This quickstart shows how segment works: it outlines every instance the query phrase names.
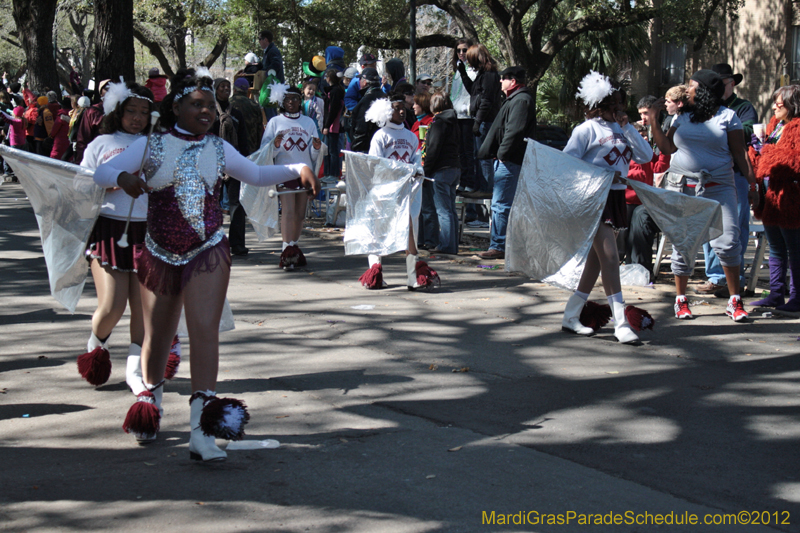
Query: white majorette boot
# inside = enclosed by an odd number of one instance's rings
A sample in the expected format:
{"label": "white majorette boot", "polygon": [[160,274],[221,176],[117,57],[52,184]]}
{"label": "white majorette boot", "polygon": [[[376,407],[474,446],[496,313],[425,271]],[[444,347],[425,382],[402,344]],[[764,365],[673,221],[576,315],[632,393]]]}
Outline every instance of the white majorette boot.
{"label": "white majorette boot", "polygon": [[134,395],[138,396],[138,394],[146,390],[143,380],[141,365],[141,346],[131,343],[129,346],[129,354],[126,363],[126,382]]}
{"label": "white majorette boot", "polygon": [[212,390],[194,392],[190,400],[190,440],[189,444],[190,458],[194,460],[211,461],[219,461],[227,459],[227,453],[216,446],[215,437],[230,440],[241,440],[244,435],[244,426],[249,420],[249,415],[244,404],[239,400],[228,398],[218,398]]}
{"label": "white majorette boot", "polygon": [[594,329],[584,326],[580,321],[580,316],[586,301],[578,295],[573,293],[566,305],[562,321],[562,331],[565,331],[585,336],[589,336],[594,334]]}
{"label": "white majorette boot", "polygon": [[417,263],[418,255],[410,254],[406,256],[407,271],[408,279],[407,285],[409,290],[415,290],[421,287],[417,280],[417,276],[416,267]]}
{"label": "white majorette boot", "polygon": [[628,323],[625,312],[625,306],[624,302],[613,302],[612,309],[615,326],[615,336],[620,343],[627,344],[638,342],[639,338]]}
{"label": "white majorette boot", "polygon": [[107,347],[108,337],[105,341],[101,341],[92,331],[91,337],[87,343],[87,352],[81,355],[77,359],[77,364],[79,372],[84,379],[94,386],[98,386],[107,382],[111,373],[111,364],[110,355]]}
{"label": "white majorette boot", "polygon": [[160,425],[160,421],[163,411],[161,407],[164,380],[155,385],[142,384],[146,389],[139,393],[136,401],[127,413],[122,429],[127,433],[133,433],[137,441],[141,445],[148,444],[156,440]]}

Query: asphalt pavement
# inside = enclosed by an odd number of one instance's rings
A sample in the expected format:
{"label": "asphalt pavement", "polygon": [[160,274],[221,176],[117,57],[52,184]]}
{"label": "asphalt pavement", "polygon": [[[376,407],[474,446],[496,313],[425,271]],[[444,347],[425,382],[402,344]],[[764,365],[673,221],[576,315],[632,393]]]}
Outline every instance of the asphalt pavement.
{"label": "asphalt pavement", "polygon": [[[626,301],[648,310],[656,319],[655,330],[641,333],[641,346],[619,345],[609,326],[590,339],[561,333],[560,322],[567,293],[468,256],[429,258],[443,283],[433,292],[407,292],[401,254],[383,261],[388,290],[366,291],[357,283],[367,259],[345,256],[341,242],[330,235],[305,235],[300,243],[309,267],[292,273],[278,269],[279,239],[261,243],[248,231],[249,256],[235,258],[228,296],[236,319],[236,330],[222,334],[218,393],[243,399],[252,413],[245,442],[280,441],[277,449],[230,450],[225,463],[200,464],[188,458],[190,344],[184,341],[184,360],[175,379],[165,385],[163,429],[154,445],[140,446],[120,428],[133,398],[123,379],[128,341],[127,314],[111,336],[112,377],[97,389],[80,379],[74,359],[84,350],[96,301],[90,281],[74,316],[51,299],[35,217],[20,185],[0,186],[0,481],[0,531],[268,531],[272,532],[683,531],[800,531],[800,382],[800,330],[797,319],[757,317],[738,325],[724,315],[725,300],[692,296],[695,321],[673,319],[671,286],[625,287]],[[605,300],[599,285],[591,299]]]}

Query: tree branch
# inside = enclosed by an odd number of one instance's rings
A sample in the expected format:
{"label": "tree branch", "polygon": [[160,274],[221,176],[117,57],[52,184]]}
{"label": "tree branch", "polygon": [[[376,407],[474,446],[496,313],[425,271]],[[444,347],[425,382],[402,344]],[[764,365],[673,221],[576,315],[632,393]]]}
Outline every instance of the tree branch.
{"label": "tree branch", "polygon": [[693,51],[699,51],[704,46],[709,34],[710,27],[713,16],[717,8],[721,2],[721,0],[712,0],[711,5],[707,13],[705,14],[701,32],[699,34],[693,41]]}
{"label": "tree branch", "polygon": [[215,61],[219,58],[228,42],[228,36],[225,34],[221,34],[216,43],[214,47],[211,51],[203,60],[200,65],[208,67],[211,67]]}
{"label": "tree branch", "polygon": [[151,52],[152,55],[158,60],[159,64],[166,75],[171,77],[175,74],[160,44],[156,40],[146,36],[138,24],[135,24],[133,30],[133,34],[136,39]]}
{"label": "tree branch", "polygon": [[459,3],[453,0],[421,0],[417,5],[432,5],[449,14],[456,22],[465,36],[474,42],[478,42],[478,33],[471,19]]}
{"label": "tree branch", "polygon": [[502,31],[507,29],[511,21],[511,14],[499,0],[484,0],[484,3],[490,11],[493,17],[498,24],[498,28]]}

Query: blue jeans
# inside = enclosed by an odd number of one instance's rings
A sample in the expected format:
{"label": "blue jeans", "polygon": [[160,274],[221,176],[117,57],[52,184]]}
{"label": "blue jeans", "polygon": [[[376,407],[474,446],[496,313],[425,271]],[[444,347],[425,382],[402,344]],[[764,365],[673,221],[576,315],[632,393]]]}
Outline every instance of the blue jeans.
{"label": "blue jeans", "polygon": [[459,182],[461,171],[456,168],[447,168],[436,172],[432,175],[434,188],[434,197],[439,226],[439,248],[442,253],[458,254],[458,241],[459,225],[455,207],[456,190]]}
{"label": "blue jeans", "polygon": [[426,245],[431,248],[438,246],[439,229],[439,225],[434,196],[434,187],[432,182],[424,179],[423,184],[422,206],[420,214],[419,225],[419,234],[417,237],[417,242],[418,246]]}
{"label": "blue jeans", "polygon": [[[490,159],[488,160],[477,160],[478,163],[477,168],[478,174],[479,190],[487,192],[494,190],[494,162]],[[475,140],[475,155],[476,159],[481,146],[487,137],[488,132],[492,125],[492,122],[482,122],[480,128],[480,137],[473,137]]]}
{"label": "blue jeans", "polygon": [[325,176],[332,176],[338,179],[341,174],[341,162],[340,155],[341,151],[340,146],[340,133],[328,133],[325,139],[325,141],[328,147],[328,152],[323,161]]}
{"label": "blue jeans", "polygon": [[788,229],[764,224],[764,229],[769,245],[769,254],[771,259],[775,259],[792,264],[800,264],[800,229]]}
{"label": "blue jeans", "polygon": [[460,186],[467,187],[477,190],[479,185],[476,177],[475,146],[474,137],[472,133],[472,129],[474,121],[469,119],[458,119],[458,124],[460,129],[461,141],[461,148],[460,157],[461,171]]}
{"label": "blue jeans", "polygon": [[518,181],[522,166],[508,161],[503,162],[494,160],[494,183],[492,201],[492,209],[491,238],[489,248],[505,252],[506,234],[509,214],[516,191]]}
{"label": "blue jeans", "polygon": [[[745,283],[744,272],[744,256],[748,245],[750,210],[748,198],[749,184],[747,180],[742,174],[735,172],[734,176],[737,194],[738,210],[738,222],[740,230],[740,235],[741,255],[742,261],[740,265],[740,282]],[[708,242],[703,245],[703,249],[705,260],[705,270],[706,276],[710,282],[719,285],[725,284],[725,276],[722,266],[711,245]]]}

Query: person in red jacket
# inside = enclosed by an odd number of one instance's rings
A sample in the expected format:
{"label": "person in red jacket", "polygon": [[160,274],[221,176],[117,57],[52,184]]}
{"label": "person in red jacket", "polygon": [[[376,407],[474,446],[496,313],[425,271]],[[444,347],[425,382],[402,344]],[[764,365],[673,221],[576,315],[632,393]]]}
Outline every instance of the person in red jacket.
{"label": "person in red jacket", "polygon": [[[770,292],[767,297],[750,305],[774,308],[781,311],[800,312],[800,296],[797,289],[800,284],[800,85],[791,85],[777,89],[773,95],[773,117],[768,124],[765,139],[759,139],[750,149],[750,157],[754,165],[758,187],[763,187],[762,203],[753,210],[756,218],[762,220],[769,245]],[[791,273],[790,300],[784,303],[787,266]]]}
{"label": "person in red jacket", "polygon": [[70,146],[70,142],[68,137],[69,129],[70,116],[68,111],[64,109],[58,109],[55,115],[52,127],[48,135],[53,139],[53,146],[49,155],[52,158],[61,160]]}
{"label": "person in red jacket", "polygon": [[[626,264],[639,264],[643,266],[651,273],[653,269],[653,245],[656,234],[661,230],[652,218],[632,187],[629,184],[625,192],[629,224],[629,228],[625,237]],[[670,156],[659,151],[650,162],[643,164],[631,161],[627,178],[638,181],[654,186],[654,174],[664,172],[669,168]],[[634,125],[643,137],[647,140],[647,126],[638,123]]]}
{"label": "person in red jacket", "polygon": [[75,149],[75,161],[81,161],[87,145],[99,135],[99,131],[104,115],[102,99],[107,91],[110,80],[107,79],[100,82],[98,87],[101,101],[87,109],[83,113],[77,137]]}
{"label": "person in red jacket", "polygon": [[155,103],[159,103],[166,97],[167,93],[166,85],[167,81],[167,76],[160,74],[159,68],[151,68],[149,71],[148,79],[145,83],[145,87],[151,90],[153,94]]}

